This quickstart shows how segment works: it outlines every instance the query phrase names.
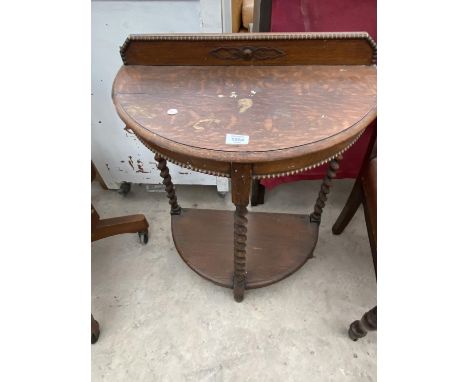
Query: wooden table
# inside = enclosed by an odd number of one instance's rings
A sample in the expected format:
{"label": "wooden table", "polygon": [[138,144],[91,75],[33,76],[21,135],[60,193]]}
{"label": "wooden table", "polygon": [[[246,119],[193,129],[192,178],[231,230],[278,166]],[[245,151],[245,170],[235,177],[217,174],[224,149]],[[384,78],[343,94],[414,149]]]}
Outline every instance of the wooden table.
{"label": "wooden table", "polygon": [[[175,245],[182,258],[195,272],[218,285],[233,288],[235,301],[242,301],[245,289],[263,287],[281,280],[295,272],[311,257],[317,242],[321,214],[342,153],[352,145],[376,117],[376,45],[366,33],[320,33],[254,34],[248,33],[220,35],[133,35],[128,37],[121,49],[123,64],[115,79],[113,89],[113,101],[122,120],[155,155],[171,207],[172,233]],[[298,173],[326,162],[330,163],[312,214],[251,213],[247,216],[252,180]],[[236,212],[185,208],[179,206],[166,160],[195,171],[231,178],[232,197]]]}

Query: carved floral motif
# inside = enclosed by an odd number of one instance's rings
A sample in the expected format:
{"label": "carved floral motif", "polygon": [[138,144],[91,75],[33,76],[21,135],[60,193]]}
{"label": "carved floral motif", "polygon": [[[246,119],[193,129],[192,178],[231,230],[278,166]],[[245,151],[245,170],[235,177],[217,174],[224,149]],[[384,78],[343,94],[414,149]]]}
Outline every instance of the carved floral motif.
{"label": "carved floral motif", "polygon": [[217,48],[211,51],[210,54],[215,57],[219,59],[228,60],[261,60],[274,59],[287,55],[282,51],[274,48],[262,47],[257,47],[247,46],[239,48],[233,47],[223,47]]}

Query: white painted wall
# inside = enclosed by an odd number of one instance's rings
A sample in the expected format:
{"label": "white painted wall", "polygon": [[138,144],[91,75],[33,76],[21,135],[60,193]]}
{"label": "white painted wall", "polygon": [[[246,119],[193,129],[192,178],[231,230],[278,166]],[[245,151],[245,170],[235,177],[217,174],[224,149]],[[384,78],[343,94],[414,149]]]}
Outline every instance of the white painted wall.
{"label": "white painted wall", "polygon": [[[142,145],[134,135],[124,130],[124,125],[116,113],[111,97],[112,82],[118,70],[122,64],[119,49],[129,34],[148,33],[173,33],[222,32],[221,0],[191,0],[186,1],[92,1],[92,92],[91,96],[92,108],[91,122],[92,130],[92,159],[108,188],[118,188],[121,182],[152,184],[160,184],[161,180],[152,152]],[[171,164],[169,165],[174,184],[191,184],[218,185],[218,191],[227,191],[227,179],[212,176],[194,172]]]}

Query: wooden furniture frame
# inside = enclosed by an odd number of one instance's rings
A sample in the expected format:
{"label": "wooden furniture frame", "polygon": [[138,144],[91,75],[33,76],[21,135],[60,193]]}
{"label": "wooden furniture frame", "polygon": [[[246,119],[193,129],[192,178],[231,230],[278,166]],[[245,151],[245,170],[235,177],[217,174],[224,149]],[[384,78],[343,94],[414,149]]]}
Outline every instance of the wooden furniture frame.
{"label": "wooden furniture frame", "polygon": [[[216,284],[233,289],[234,299],[239,302],[243,300],[245,290],[266,286],[281,280],[295,272],[312,256],[317,240],[322,211],[342,154],[353,144],[376,117],[376,46],[367,33],[249,33],[244,34],[150,35],[130,35],[121,48],[122,66],[114,81],[113,100],[120,117],[146,147],[154,152],[169,200],[174,243],[183,260],[197,273]],[[252,213],[247,216],[252,180],[296,173],[325,163],[330,165],[311,215]],[[167,164],[168,160],[185,168],[231,179],[234,212],[180,208]],[[247,140],[238,144],[230,144],[228,134],[233,134]]]}
{"label": "wooden furniture frame", "polygon": [[[91,241],[94,241],[119,234],[130,233],[138,233],[140,240],[143,244],[147,244],[148,240],[148,229],[149,225],[144,215],[140,214],[104,219],[100,219],[99,215],[93,205],[91,205]],[[91,313],[91,344],[97,343],[100,333],[99,323],[94,318]],[[91,182],[95,179],[98,173],[93,163],[91,165]]]}
{"label": "wooden furniture frame", "polygon": [[[91,204],[91,242],[104,238],[120,234],[129,233],[138,233],[141,242],[145,244],[148,242],[148,229],[149,225],[144,215],[140,214],[130,215],[105,219],[101,219],[96,209]],[[92,175],[91,179],[92,181],[96,178],[97,172],[93,164],[92,164],[91,169]]]}
{"label": "wooden furniture frame", "polygon": [[[368,150],[358,177],[343,209],[332,228],[333,234],[341,234],[354,216],[360,205],[363,205],[365,218],[374,266],[375,274],[377,278],[377,158],[376,141],[377,131],[374,130]],[[349,337],[355,341],[365,336],[367,332],[377,330],[377,306],[364,314],[362,318],[353,322],[350,326],[348,332]]]}

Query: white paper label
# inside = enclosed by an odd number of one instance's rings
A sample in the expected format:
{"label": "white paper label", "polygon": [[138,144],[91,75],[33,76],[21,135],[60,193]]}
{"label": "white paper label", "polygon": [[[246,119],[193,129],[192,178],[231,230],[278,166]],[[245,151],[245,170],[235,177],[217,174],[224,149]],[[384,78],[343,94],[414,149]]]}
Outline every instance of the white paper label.
{"label": "white paper label", "polygon": [[250,136],[246,135],[226,134],[226,144],[235,145],[245,145],[249,143],[249,137]]}

